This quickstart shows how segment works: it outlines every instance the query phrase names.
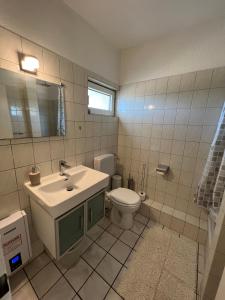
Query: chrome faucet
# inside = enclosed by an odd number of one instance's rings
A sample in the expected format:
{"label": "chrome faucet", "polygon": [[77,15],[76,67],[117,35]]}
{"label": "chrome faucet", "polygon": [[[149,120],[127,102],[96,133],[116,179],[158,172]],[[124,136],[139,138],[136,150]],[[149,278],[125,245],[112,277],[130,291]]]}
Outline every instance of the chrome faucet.
{"label": "chrome faucet", "polygon": [[59,175],[62,176],[64,175],[67,176],[69,175],[65,173],[64,170],[65,169],[72,167],[71,166],[67,164],[68,163],[64,160],[60,160],[59,163]]}

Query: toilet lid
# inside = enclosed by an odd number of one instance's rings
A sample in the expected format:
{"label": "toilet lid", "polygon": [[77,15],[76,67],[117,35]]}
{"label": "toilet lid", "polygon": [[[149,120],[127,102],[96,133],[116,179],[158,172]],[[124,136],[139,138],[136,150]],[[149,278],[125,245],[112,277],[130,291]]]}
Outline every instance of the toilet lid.
{"label": "toilet lid", "polygon": [[124,205],[136,205],[140,200],[140,199],[139,195],[135,192],[131,190],[124,188],[118,188],[116,189],[111,191],[110,194],[111,198],[116,201]]}

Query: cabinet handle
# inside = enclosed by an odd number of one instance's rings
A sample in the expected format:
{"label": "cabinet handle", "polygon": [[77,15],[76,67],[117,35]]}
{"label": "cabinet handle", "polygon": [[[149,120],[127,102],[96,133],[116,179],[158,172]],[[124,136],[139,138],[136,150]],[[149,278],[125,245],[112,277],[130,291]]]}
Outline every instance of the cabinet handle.
{"label": "cabinet handle", "polygon": [[89,222],[92,223],[92,210],[93,209],[89,208]]}

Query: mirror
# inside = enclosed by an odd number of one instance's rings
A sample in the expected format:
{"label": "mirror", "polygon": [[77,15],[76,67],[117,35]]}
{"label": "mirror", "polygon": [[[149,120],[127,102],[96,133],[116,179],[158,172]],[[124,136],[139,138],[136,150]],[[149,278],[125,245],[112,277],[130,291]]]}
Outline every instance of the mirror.
{"label": "mirror", "polygon": [[65,125],[64,102],[64,86],[47,82],[27,75],[6,70],[0,68],[0,139],[17,138],[39,137],[60,136],[65,135]]}

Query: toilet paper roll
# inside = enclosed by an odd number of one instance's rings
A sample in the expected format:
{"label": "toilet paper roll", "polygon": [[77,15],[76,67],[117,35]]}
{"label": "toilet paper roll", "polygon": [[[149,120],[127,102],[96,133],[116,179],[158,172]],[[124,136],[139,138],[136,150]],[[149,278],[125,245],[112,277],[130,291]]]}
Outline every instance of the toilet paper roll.
{"label": "toilet paper roll", "polygon": [[157,174],[164,176],[165,176],[165,173],[161,171],[157,171],[156,170]]}
{"label": "toilet paper roll", "polygon": [[146,197],[146,193],[143,191],[139,191],[138,194],[139,195],[142,202],[145,201]]}

